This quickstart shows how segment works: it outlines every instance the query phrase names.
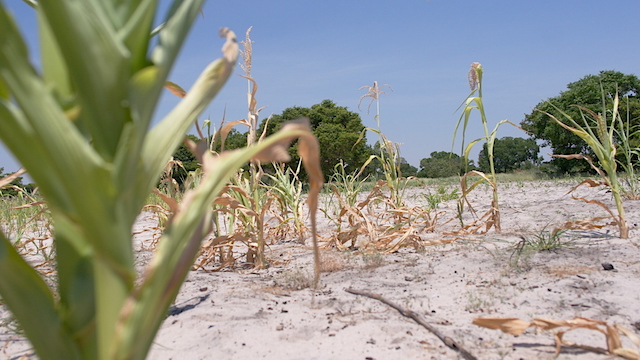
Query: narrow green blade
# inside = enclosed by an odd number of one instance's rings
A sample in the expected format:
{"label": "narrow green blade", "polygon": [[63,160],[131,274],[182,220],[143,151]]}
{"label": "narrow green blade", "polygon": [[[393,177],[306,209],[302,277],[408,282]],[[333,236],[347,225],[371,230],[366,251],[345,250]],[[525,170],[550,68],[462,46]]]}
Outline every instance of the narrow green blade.
{"label": "narrow green blade", "polygon": [[78,349],[66,332],[61,319],[56,310],[56,305],[51,291],[37,273],[15,250],[8,239],[0,231],[0,275],[0,294],[4,302],[9,308],[32,343],[39,357],[44,360],[49,359],[80,359]]}

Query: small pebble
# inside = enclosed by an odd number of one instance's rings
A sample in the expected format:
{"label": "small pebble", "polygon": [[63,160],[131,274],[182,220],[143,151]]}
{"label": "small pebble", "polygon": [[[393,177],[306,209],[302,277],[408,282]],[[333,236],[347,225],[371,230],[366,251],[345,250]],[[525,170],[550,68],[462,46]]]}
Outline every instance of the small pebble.
{"label": "small pebble", "polygon": [[603,268],[603,269],[608,271],[613,270],[614,270],[614,266],[612,264],[608,263],[603,263],[601,264]]}

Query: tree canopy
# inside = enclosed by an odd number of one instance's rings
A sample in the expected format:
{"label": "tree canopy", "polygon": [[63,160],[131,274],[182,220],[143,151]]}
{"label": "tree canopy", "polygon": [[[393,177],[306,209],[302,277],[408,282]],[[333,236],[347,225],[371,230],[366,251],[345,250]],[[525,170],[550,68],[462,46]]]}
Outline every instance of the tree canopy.
{"label": "tree canopy", "polygon": [[[531,168],[540,164],[539,151],[540,149],[535,140],[530,138],[526,139],[518,137],[504,137],[500,139],[495,139],[493,151],[494,157],[494,165],[496,173],[502,173],[509,172],[514,170]],[[486,142],[479,154],[478,165],[481,171],[486,172],[490,172],[487,148]]]}
{"label": "tree canopy", "polygon": [[[23,184],[23,177],[18,177],[12,181],[8,186],[15,186],[20,188],[28,192],[32,192],[36,186],[33,184]],[[0,190],[0,196],[15,196],[19,193],[15,188],[7,187]],[[4,167],[0,167],[0,178],[3,178],[12,174],[11,172],[7,173],[4,173]]]}
{"label": "tree canopy", "polygon": [[431,153],[429,158],[423,158],[420,162],[420,169],[417,174],[418,177],[435,178],[457,176],[463,174],[468,166],[473,166],[472,164],[468,164],[465,166],[464,158],[452,152],[439,151],[435,151]]}
{"label": "tree canopy", "polygon": [[[520,125],[532,135],[534,139],[542,140],[542,146],[550,146],[554,154],[590,154],[590,149],[584,141],[552,120],[546,113],[552,114],[559,120],[565,122],[565,118],[561,115],[560,110],[566,113],[580,123],[582,118],[580,110],[576,105],[584,107],[598,113],[602,113],[603,95],[605,102],[611,102],[616,92],[622,97],[627,97],[620,104],[620,112],[624,117],[628,112],[632,125],[640,123],[640,79],[634,75],[627,75],[617,71],[602,71],[597,75],[588,75],[577,81],[567,85],[567,90],[562,92],[558,96],[550,98],[538,104],[533,112],[526,114]],[[551,161],[561,172],[578,172],[588,170],[588,163],[556,158]]]}
{"label": "tree canopy", "polygon": [[[360,117],[357,113],[349,111],[346,107],[338,106],[331,100],[324,100],[320,103],[313,105],[309,108],[295,106],[286,109],[280,114],[272,116],[268,121],[267,130],[267,135],[270,135],[279,129],[284,122],[305,116],[309,117],[314,135],[318,138],[320,146],[320,152],[322,170],[327,175],[333,173],[335,166],[342,160],[347,173],[359,170],[371,153],[371,149],[366,143],[366,136],[363,132],[364,126]],[[297,154],[297,146],[293,145],[290,151],[292,158],[290,165],[297,164],[299,158]],[[258,133],[262,132],[267,121],[263,119]],[[358,140],[363,135],[363,139]]]}
{"label": "tree canopy", "polygon": [[400,172],[403,177],[416,176],[417,176],[418,168],[408,163],[408,162],[404,157],[400,157],[399,166]]}

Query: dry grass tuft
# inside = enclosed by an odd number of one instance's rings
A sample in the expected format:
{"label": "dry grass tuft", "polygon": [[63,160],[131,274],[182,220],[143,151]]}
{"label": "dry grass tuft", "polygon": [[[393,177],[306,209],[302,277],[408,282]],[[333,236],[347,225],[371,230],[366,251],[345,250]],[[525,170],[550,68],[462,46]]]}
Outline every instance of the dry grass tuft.
{"label": "dry grass tuft", "polygon": [[347,267],[347,263],[342,255],[334,251],[329,251],[325,250],[320,252],[321,266],[321,272],[337,272],[342,270]]}
{"label": "dry grass tuft", "polygon": [[561,265],[559,266],[550,266],[545,269],[548,274],[561,278],[571,277],[580,274],[588,274],[596,270],[594,267],[585,266],[577,265],[579,266]]}

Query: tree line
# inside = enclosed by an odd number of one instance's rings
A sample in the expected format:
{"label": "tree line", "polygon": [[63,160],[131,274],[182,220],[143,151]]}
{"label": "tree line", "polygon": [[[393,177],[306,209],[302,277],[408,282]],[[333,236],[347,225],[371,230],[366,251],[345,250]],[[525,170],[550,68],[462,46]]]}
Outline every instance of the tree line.
{"label": "tree line", "polygon": [[[556,96],[540,102],[531,113],[525,114],[519,125],[524,129],[523,137],[504,137],[496,139],[494,145],[494,160],[496,171],[501,173],[543,166],[546,172],[562,174],[572,174],[589,171],[588,163],[557,158],[544,163],[539,155],[540,145],[550,147],[554,154],[577,154],[590,155],[590,149],[583,140],[560,127],[546,114],[551,114],[560,119],[562,111],[576,118],[581,118],[579,106],[596,111],[602,108],[602,103],[611,102],[616,92],[625,98],[621,105],[621,113],[634,129],[640,126],[640,78],[615,71],[602,71],[596,75],[589,75],[567,85],[567,89]],[[339,106],[330,100],[324,100],[308,108],[296,106],[285,109],[282,113],[262,121],[257,134],[271,135],[286,121],[304,116],[310,119],[314,133],[320,142],[322,169],[327,176],[333,173],[336,165],[343,164],[347,173],[358,172],[368,158],[379,150],[379,145],[367,145],[367,132],[358,113],[350,111],[347,107]],[[488,171],[487,145],[485,143],[476,162],[449,151],[434,151],[427,157],[420,160],[419,168],[410,164],[401,157],[398,164],[403,176],[413,176],[433,178],[460,175],[470,170]],[[183,145],[173,156],[184,165],[173,174],[180,183],[189,171],[196,169],[198,165],[195,159]],[[246,146],[246,135],[234,129],[226,137],[225,150]],[[372,161],[363,174],[377,176],[380,171]],[[295,167],[299,161],[295,145],[289,150],[292,158],[290,166]],[[636,133],[631,140],[633,145],[640,146],[640,138]]]}

